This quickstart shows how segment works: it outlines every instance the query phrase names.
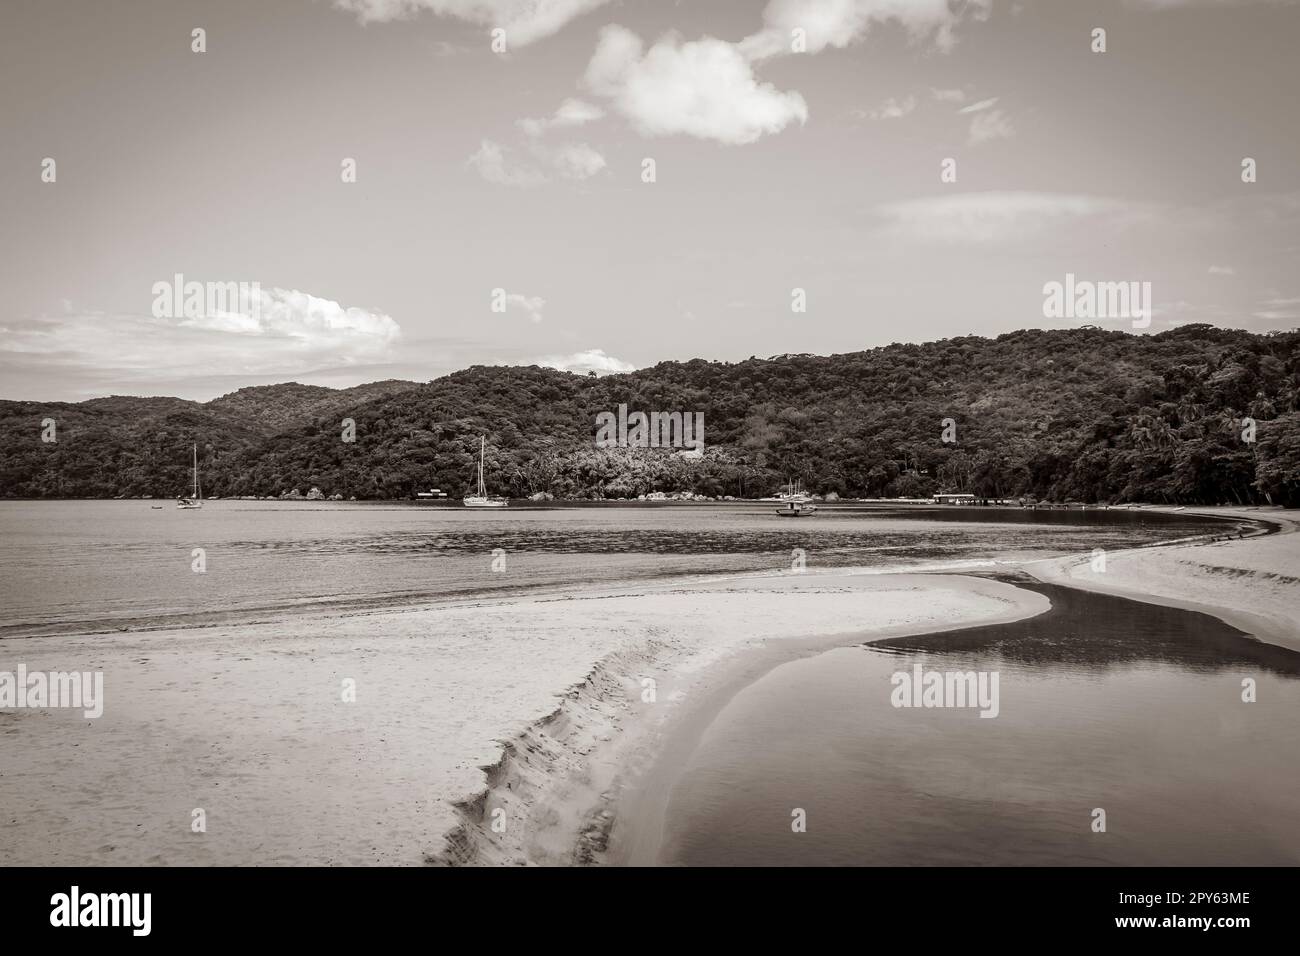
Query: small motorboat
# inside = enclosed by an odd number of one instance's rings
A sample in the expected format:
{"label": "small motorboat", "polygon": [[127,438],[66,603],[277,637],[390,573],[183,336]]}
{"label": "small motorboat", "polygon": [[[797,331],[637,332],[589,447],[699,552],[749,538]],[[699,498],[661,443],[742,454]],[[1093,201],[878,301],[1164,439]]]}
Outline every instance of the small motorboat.
{"label": "small motorboat", "polygon": [[779,508],[775,509],[775,513],[779,516],[788,517],[794,517],[809,516],[816,513],[817,509],[815,505],[804,501],[793,501],[788,501]]}

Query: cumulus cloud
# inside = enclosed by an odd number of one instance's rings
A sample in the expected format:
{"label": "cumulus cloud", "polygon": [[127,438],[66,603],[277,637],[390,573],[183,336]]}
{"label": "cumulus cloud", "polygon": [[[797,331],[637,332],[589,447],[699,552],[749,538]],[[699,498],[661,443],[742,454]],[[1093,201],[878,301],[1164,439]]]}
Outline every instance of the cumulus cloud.
{"label": "cumulus cloud", "polygon": [[968,142],[972,145],[1001,138],[1009,138],[1015,134],[1014,126],[1002,110],[993,109],[975,114],[971,123]]}
{"label": "cumulus cloud", "polygon": [[533,360],[529,363],[564,371],[583,374],[593,371],[599,374],[630,372],[635,370],[636,366],[609,355],[600,349],[594,349],[563,356],[546,356]]}
{"label": "cumulus cloud", "polygon": [[896,237],[920,241],[953,243],[1002,241],[1035,237],[1052,228],[1096,216],[1125,217],[1137,213],[1130,205],[1114,200],[1084,195],[1029,192],[990,191],[938,196],[879,205],[873,211],[884,233]]}
{"label": "cumulus cloud", "polygon": [[480,148],[467,159],[467,164],[476,169],[485,181],[501,185],[521,187],[537,186],[547,180],[543,172],[529,165],[509,164],[501,146],[493,141],[484,139],[481,143]]}
{"label": "cumulus cloud", "polygon": [[[915,42],[929,41],[945,51],[954,43],[953,29],[966,18],[982,19],[988,16],[992,0],[968,0],[957,6],[946,0],[770,0],[763,13],[763,28],[735,44],[707,36],[690,42],[670,33],[646,50],[640,37],[623,27],[612,24],[604,29],[583,81],[589,91],[605,99],[644,136],[684,134],[729,144],[746,144],[808,118],[808,107],[799,92],[779,90],[755,77],[754,66],[766,60],[795,53],[816,54],[828,48],[843,48],[865,36],[876,24],[900,25]],[[896,118],[911,112],[917,104],[914,97],[886,103],[872,118]],[[953,91],[936,91],[936,95],[950,96]]]}
{"label": "cumulus cloud", "polygon": [[401,338],[401,328],[393,318],[381,312],[341,304],[302,291],[271,288],[241,305],[242,311],[225,311],[184,316],[181,309],[163,311],[172,317],[81,311],[10,323],[0,339],[0,367],[14,367],[28,373],[43,367],[69,381],[110,382],[117,388],[146,388],[150,384],[220,376],[295,376],[321,370],[386,363],[392,359],[394,346]]}
{"label": "cumulus cloud", "polygon": [[802,29],[806,44],[806,52],[815,54],[829,47],[841,49],[863,38],[874,25],[892,23],[902,27],[915,42],[930,40],[941,50],[950,50],[955,43],[954,28],[966,16],[976,19],[987,18],[992,0],[971,0],[957,8],[946,0],[771,0],[763,12],[764,29],[743,41],[743,45],[753,58],[762,58],[791,52],[793,31]]}
{"label": "cumulus cloud", "polygon": [[362,23],[379,22],[409,18],[423,11],[485,27],[504,29],[509,47],[522,47],[554,34],[572,20],[605,4],[609,0],[334,0],[334,7],[354,13]]}
{"label": "cumulus cloud", "polygon": [[737,45],[709,37],[687,42],[673,35],[665,36],[647,50],[638,36],[620,25],[605,26],[583,81],[591,93],[609,99],[614,109],[630,121],[645,136],[684,134],[729,144],[751,143],[765,133],[777,133],[793,121],[805,122],[808,114],[804,99],[796,92],[783,92],[756,79],[749,61]]}

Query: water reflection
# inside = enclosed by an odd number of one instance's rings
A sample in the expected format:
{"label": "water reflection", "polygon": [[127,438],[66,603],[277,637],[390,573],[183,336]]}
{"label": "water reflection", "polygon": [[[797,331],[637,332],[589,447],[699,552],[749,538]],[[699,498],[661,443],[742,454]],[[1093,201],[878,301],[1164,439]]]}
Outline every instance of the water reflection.
{"label": "water reflection", "polygon": [[[1207,615],[1035,584],[1053,599],[1055,610],[1026,622],[854,646],[783,665],[737,695],[719,714],[679,776],[668,805],[661,863],[706,865],[1296,865],[1300,855],[1300,653],[1256,643]],[[890,704],[891,676],[920,663],[925,670],[997,671],[1000,677],[1000,715],[983,720],[975,709],[897,708]],[[791,831],[794,809],[807,813],[807,832]],[[1242,701],[1242,679],[1256,682],[1257,701]],[[1097,809],[1106,811],[1106,833],[1091,829]]]}
{"label": "water reflection", "polygon": [[1134,611],[1135,601],[1034,582],[1021,576],[992,575],[997,578],[1048,595],[1053,608],[1038,617],[1009,624],[873,642],[863,646],[882,652],[901,654],[914,653],[985,659],[991,656],[1020,664],[1106,670],[1118,666],[1155,662],[1208,671],[1259,668],[1291,678],[1300,678],[1300,653],[1252,640],[1212,617],[1156,605],[1140,605],[1140,612]]}

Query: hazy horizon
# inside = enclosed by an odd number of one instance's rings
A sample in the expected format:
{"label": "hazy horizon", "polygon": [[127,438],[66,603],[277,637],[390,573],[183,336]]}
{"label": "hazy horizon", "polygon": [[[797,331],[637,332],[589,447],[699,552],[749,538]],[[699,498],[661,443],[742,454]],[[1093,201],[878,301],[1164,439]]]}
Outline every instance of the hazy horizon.
{"label": "hazy horizon", "polygon": [[[388,381],[398,381],[421,385],[476,367],[493,367],[514,368],[536,367],[573,374],[588,374],[586,370],[556,369],[533,362],[515,363],[474,363],[422,379],[391,376],[376,378],[345,385],[330,385],[291,378],[274,381],[257,382],[233,386],[205,396],[197,394],[191,397],[161,392],[107,393],[71,399],[43,399],[20,396],[0,395],[0,401],[20,401],[53,403],[60,402],[76,403],[106,398],[177,398],[203,404],[244,389],[292,385],[300,385],[340,391],[373,385]],[[735,365],[752,360],[769,361],[788,355],[808,355],[820,358],[830,358],[904,344],[929,345],[948,339],[934,339],[921,342],[899,341],[872,346],[868,348],[829,353],[789,352],[763,356],[753,355],[735,359],[704,359],[700,356],[662,359],[658,362],[673,362],[683,364],[699,360]],[[1043,329],[1024,328],[1009,330],[992,335],[979,337],[991,340],[1003,335]],[[642,371],[652,367],[657,362],[643,368],[617,372],[607,371],[596,372],[602,377]],[[1122,329],[1107,330],[1135,336],[1139,334]],[[1249,331],[1225,326],[1224,331]],[[1078,328],[1100,328],[1095,324]],[[962,338],[966,336],[953,336],[949,338]]]}

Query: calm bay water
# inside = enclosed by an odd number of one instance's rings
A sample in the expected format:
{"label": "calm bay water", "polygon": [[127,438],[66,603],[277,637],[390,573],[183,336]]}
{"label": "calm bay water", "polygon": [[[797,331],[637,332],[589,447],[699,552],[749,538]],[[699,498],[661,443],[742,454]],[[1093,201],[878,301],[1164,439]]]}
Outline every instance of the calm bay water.
{"label": "calm bay water", "polygon": [[[0,501],[0,636],[208,624],[365,606],[389,606],[584,583],[616,584],[669,575],[789,569],[793,549],[804,548],[808,568],[844,566],[890,567],[994,557],[1032,557],[1130,546],[1200,533],[1224,523],[1182,515],[1121,511],[1064,512],[853,505],[824,506],[815,517],[794,521],[777,517],[768,503],[528,506],[489,511],[410,503],[259,502],[209,501],[201,511],[178,511],[172,501]],[[203,548],[206,573],[194,573],[192,552]],[[504,555],[504,572],[492,571],[494,550]]]}
{"label": "calm bay water", "polygon": [[[1022,622],[843,648],[780,666],[733,698],[707,730],[670,796],[661,862],[696,865],[1295,865],[1300,863],[1300,653],[1254,642],[1209,616],[1068,589],[1016,581],[1051,597],[1052,611]],[[927,670],[998,671],[1001,713],[989,720],[972,709],[894,708],[890,676],[918,663]],[[796,806],[807,812],[807,832],[793,833],[790,815]],[[1243,677],[1257,681],[1257,702],[1241,701]],[[1105,809],[1107,833],[1092,833],[1093,808]]]}

